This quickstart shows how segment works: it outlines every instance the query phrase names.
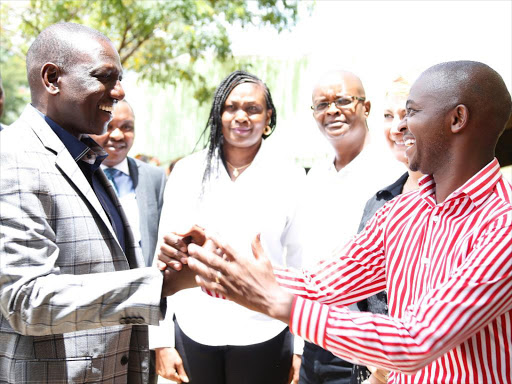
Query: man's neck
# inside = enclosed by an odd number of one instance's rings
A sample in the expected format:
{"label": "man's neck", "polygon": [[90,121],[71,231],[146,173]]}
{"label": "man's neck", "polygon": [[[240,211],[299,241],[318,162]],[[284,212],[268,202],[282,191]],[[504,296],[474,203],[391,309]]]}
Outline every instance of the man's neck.
{"label": "man's neck", "polygon": [[454,160],[443,169],[433,174],[436,187],[436,202],[441,203],[445,201],[448,196],[461,186],[493,160],[494,154],[490,155],[482,156],[478,159],[474,157],[471,162],[466,161],[469,157],[464,157],[460,160]]}
{"label": "man's neck", "polygon": [[339,171],[353,161],[369,143],[370,137],[366,132],[364,137],[356,143],[349,145],[344,145],[334,148],[336,153],[334,161],[334,165],[337,171]]}

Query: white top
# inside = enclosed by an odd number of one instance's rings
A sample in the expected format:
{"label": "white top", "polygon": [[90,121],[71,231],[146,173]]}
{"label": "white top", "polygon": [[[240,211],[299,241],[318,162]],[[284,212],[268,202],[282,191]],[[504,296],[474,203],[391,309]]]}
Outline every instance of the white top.
{"label": "white top", "polygon": [[[255,236],[260,232],[263,247],[273,264],[300,268],[302,261],[302,248],[299,242],[299,229],[295,218],[299,197],[305,178],[304,170],[292,163],[276,156],[263,143],[253,162],[234,182],[221,163],[217,178],[213,173],[211,182],[206,186],[203,198],[199,199],[205,165],[206,150],[189,156],[179,161],[170,175],[166,186],[158,239],[170,231],[185,232],[191,225],[196,224],[217,233],[243,255],[252,256],[251,243]],[[150,348],[174,346],[172,322],[173,311],[184,333],[197,342],[210,346],[231,345],[248,345],[267,341],[282,332],[286,324],[240,306],[232,302],[212,298],[197,288],[180,292],[168,299],[168,311],[163,326],[150,328]]]}
{"label": "white top", "polygon": [[370,143],[347,165],[338,172],[334,165],[334,159],[324,161],[314,165],[307,175],[307,185],[301,202],[300,219],[302,223],[304,255],[303,265],[306,269],[329,257],[336,249],[345,245],[357,232],[366,202],[380,189],[390,183],[389,173],[381,167],[381,162],[376,156],[376,151]]}

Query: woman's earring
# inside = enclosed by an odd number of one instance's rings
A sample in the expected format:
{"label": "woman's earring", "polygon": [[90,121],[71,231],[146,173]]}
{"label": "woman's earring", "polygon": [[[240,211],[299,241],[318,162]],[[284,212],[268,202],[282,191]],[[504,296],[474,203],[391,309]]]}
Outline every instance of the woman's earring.
{"label": "woman's earring", "polygon": [[272,128],[268,125],[267,125],[264,130],[263,133],[263,135],[268,136],[272,133]]}

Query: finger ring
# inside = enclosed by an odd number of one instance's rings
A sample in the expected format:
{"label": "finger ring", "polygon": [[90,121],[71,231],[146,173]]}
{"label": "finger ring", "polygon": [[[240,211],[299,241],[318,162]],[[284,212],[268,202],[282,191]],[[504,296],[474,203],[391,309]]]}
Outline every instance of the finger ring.
{"label": "finger ring", "polygon": [[220,280],[219,279],[221,276],[221,272],[219,271],[217,271],[217,276],[216,274],[215,280],[217,284],[220,284]]}

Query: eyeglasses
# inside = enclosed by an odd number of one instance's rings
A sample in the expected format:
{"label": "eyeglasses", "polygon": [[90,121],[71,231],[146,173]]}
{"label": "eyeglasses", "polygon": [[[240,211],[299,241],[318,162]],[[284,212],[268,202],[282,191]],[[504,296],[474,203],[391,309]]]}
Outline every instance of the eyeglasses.
{"label": "eyeglasses", "polygon": [[335,104],[336,108],[340,109],[344,109],[348,107],[356,101],[360,101],[364,102],[366,97],[348,96],[344,96],[339,98],[332,102],[322,102],[310,107],[315,112],[320,113],[326,111],[330,106],[333,102]]}

